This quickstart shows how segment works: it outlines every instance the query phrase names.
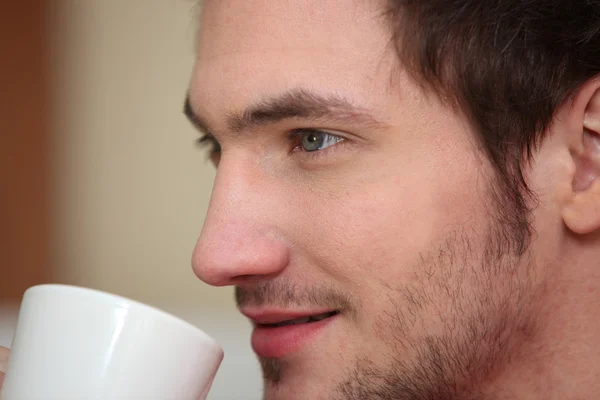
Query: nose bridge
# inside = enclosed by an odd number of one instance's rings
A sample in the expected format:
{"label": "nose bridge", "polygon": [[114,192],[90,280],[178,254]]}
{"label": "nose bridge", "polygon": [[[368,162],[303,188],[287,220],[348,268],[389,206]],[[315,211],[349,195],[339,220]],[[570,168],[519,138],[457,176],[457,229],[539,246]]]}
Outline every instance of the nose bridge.
{"label": "nose bridge", "polygon": [[256,190],[259,183],[258,173],[247,162],[239,161],[229,161],[223,160],[220,165],[214,183],[207,218],[215,216],[220,217],[234,217],[236,213],[243,213],[245,208],[249,208],[254,200],[252,197]]}
{"label": "nose bridge", "polygon": [[263,178],[259,168],[255,167],[252,162],[244,161],[240,156],[239,159],[223,160],[220,165],[214,183],[209,206],[203,230],[212,229],[228,229],[227,224],[236,224],[241,228],[244,224],[244,220],[248,223],[252,221],[256,225],[267,225],[268,209],[265,197],[260,194],[267,190],[265,185],[266,179]]}
{"label": "nose bridge", "polygon": [[288,262],[288,249],[277,225],[275,216],[276,208],[267,193],[271,191],[267,186],[267,180],[259,169],[241,160],[226,163],[222,160],[216,178],[207,215],[193,255],[193,270],[203,281],[216,286],[237,284],[242,280],[252,277],[278,274]]}

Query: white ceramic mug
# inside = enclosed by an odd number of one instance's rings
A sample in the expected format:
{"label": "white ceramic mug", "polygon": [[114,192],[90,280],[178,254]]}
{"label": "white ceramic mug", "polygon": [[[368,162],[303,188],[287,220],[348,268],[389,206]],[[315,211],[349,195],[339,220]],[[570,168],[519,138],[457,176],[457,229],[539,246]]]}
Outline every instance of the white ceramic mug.
{"label": "white ceramic mug", "polygon": [[196,400],[205,399],[223,357],[223,351],[215,341],[198,328],[158,309],[121,297],[90,289],[63,285],[41,285],[27,289],[23,299],[11,351],[11,355],[1,395],[2,400]]}

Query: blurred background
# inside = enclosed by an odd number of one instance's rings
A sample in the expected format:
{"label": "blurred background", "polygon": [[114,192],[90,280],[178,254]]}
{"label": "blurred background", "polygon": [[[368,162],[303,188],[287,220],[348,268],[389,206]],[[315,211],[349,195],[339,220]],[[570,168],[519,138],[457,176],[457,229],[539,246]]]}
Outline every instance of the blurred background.
{"label": "blurred background", "polygon": [[22,294],[28,286],[48,282],[81,285],[115,293],[159,307],[197,325],[218,340],[225,349],[225,358],[208,399],[260,399],[262,386],[259,366],[249,346],[250,324],[235,311],[232,288],[211,288],[196,279],[190,267],[191,253],[207,209],[214,172],[194,142],[197,135],[180,112],[194,60],[193,48],[199,10],[193,0],[33,0],[6,2],[0,15],[1,85],[0,125],[1,129],[0,164],[0,345],[10,346]]}

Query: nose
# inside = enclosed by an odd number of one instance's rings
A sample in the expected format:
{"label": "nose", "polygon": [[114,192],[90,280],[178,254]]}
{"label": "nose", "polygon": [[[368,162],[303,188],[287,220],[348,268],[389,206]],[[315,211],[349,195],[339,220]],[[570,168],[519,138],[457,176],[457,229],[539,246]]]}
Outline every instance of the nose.
{"label": "nose", "polygon": [[193,253],[192,262],[194,273],[203,281],[214,286],[239,285],[250,280],[263,279],[270,276],[275,276],[283,271],[289,262],[289,248],[277,222],[277,215],[282,209],[277,205],[280,194],[262,175],[258,169],[249,167],[248,163],[237,161],[226,163],[226,159],[221,159],[214,186],[208,211],[202,231]]}

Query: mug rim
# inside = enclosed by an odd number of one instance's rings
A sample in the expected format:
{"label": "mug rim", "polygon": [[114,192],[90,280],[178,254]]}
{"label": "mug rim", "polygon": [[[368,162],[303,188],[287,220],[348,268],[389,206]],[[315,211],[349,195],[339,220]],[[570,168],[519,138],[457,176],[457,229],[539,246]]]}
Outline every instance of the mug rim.
{"label": "mug rim", "polygon": [[217,341],[201,329],[189,322],[183,319],[158,308],[123,296],[97,289],[74,285],[49,283],[32,286],[25,291],[23,297],[29,293],[44,292],[52,291],[57,292],[83,295],[103,301],[112,301],[123,307],[130,308],[134,307],[146,312],[154,313],[169,322],[177,324],[186,330],[191,331],[200,336],[205,340],[222,351],[222,348]]}

